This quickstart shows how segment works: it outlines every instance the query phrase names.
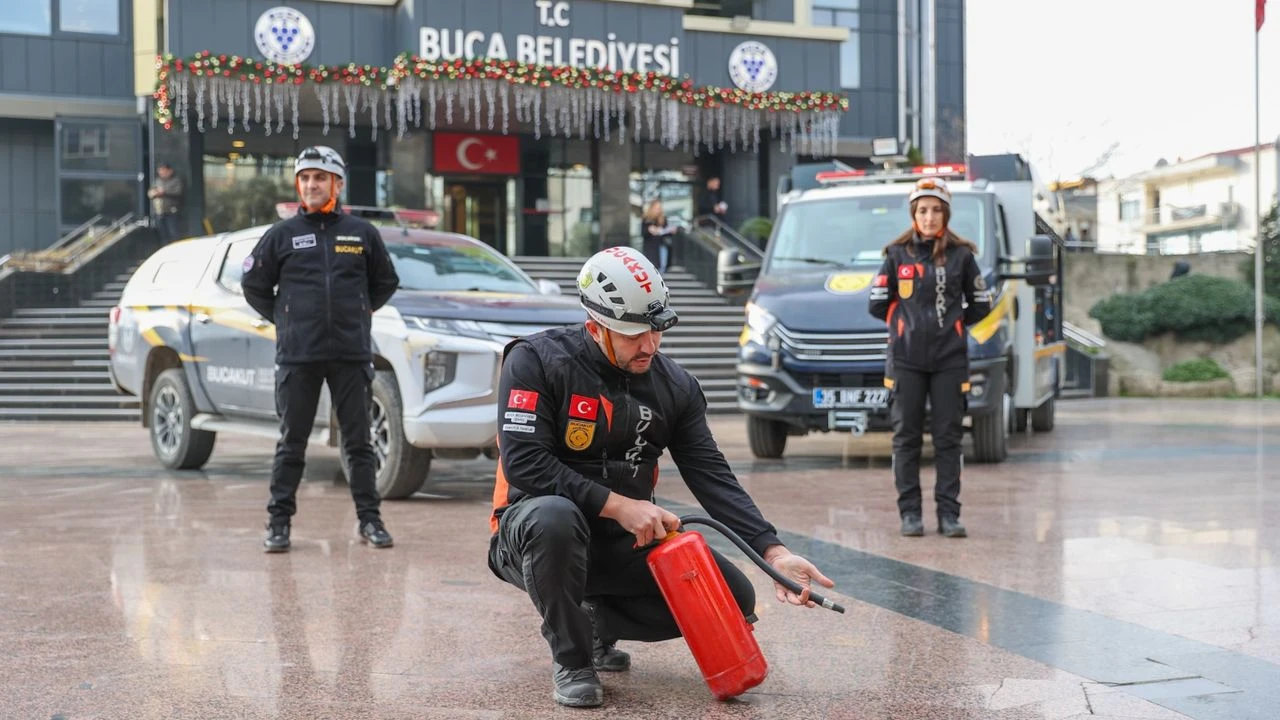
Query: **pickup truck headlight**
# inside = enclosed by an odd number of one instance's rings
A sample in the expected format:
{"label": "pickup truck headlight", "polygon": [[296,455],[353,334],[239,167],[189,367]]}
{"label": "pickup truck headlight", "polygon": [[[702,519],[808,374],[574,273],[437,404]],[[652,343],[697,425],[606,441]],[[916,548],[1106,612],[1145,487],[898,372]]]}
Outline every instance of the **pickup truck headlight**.
{"label": "pickup truck headlight", "polygon": [[456,372],[457,354],[452,352],[432,351],[425,356],[424,367],[424,392],[429,393],[453,382]]}
{"label": "pickup truck headlight", "polygon": [[740,339],[740,346],[750,343],[755,343],[768,347],[768,338],[772,329],[777,323],[776,317],[759,306],[749,302],[746,307],[746,321]]}
{"label": "pickup truck headlight", "polygon": [[432,332],[492,341],[492,335],[483,329],[480,324],[473,320],[410,316],[405,316],[405,321],[408,326]]}

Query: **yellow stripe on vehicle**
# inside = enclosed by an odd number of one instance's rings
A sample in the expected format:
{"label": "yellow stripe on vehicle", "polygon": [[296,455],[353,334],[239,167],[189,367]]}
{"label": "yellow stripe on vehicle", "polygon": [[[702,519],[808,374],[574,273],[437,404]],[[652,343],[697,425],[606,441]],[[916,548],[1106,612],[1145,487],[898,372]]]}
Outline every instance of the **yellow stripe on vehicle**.
{"label": "yellow stripe on vehicle", "polygon": [[155,347],[163,346],[165,344],[163,340],[159,335],[156,329],[153,327],[146,330],[141,333],[142,338],[152,346]]}
{"label": "yellow stripe on vehicle", "polygon": [[970,328],[970,335],[980,344],[984,343],[991,339],[999,328],[1001,322],[1010,312],[1016,294],[1014,283],[1010,282],[1005,287],[1000,299],[987,316]]}
{"label": "yellow stripe on vehicle", "polygon": [[1064,353],[1066,352],[1066,344],[1063,342],[1056,343],[1039,348],[1035,351],[1034,356],[1037,359],[1041,359],[1052,355]]}

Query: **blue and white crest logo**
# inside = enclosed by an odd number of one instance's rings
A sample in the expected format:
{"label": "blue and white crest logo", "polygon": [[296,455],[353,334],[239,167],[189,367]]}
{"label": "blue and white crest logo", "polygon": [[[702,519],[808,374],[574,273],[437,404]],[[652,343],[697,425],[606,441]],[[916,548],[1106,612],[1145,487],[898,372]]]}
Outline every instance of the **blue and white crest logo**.
{"label": "blue and white crest logo", "polygon": [[269,9],[260,16],[255,27],[255,38],[258,49],[267,60],[283,64],[291,65],[303,62],[310,56],[315,44],[315,33],[312,25],[306,16],[294,9],[282,6]]}
{"label": "blue and white crest logo", "polygon": [[729,59],[729,74],[736,87],[748,92],[765,92],[772,87],[777,77],[778,65],[776,57],[768,47],[757,41],[748,41],[740,44],[731,53]]}

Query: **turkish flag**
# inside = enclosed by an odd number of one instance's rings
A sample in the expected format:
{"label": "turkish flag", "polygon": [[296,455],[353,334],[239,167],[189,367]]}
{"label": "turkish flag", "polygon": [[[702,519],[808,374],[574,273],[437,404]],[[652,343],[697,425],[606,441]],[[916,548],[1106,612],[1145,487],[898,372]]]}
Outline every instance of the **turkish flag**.
{"label": "turkish flag", "polygon": [[1256,9],[1255,13],[1256,19],[1256,32],[1260,31],[1265,19],[1265,8],[1266,0],[1256,0]]}
{"label": "turkish flag", "polygon": [[570,400],[569,413],[570,417],[593,421],[597,419],[598,415],[598,403],[597,399],[573,394]]}
{"label": "turkish flag", "polygon": [[459,133],[436,132],[433,136],[433,147],[434,167],[436,173],[514,175],[520,173],[520,145],[518,136],[465,134]]}
{"label": "turkish flag", "polygon": [[536,411],[539,393],[535,391],[512,389],[509,394],[508,407],[528,411]]}

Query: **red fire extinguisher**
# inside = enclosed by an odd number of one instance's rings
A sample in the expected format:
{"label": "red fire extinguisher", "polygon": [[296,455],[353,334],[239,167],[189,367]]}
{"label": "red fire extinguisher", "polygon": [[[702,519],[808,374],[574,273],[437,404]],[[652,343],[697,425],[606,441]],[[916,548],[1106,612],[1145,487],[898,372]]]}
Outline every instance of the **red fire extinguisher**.
{"label": "red fire extinguisher", "polygon": [[[735,697],[760,684],[768,674],[768,665],[748,623],[727,585],[703,536],[694,530],[680,533],[672,532],[647,557],[648,565],[711,692],[719,701]],[[721,523],[703,516],[692,515],[680,518],[682,525],[700,523],[713,527],[730,539],[773,578],[798,595],[803,590],[798,584],[777,572],[734,533]],[[822,606],[843,613],[844,608],[810,591],[810,600]]]}

